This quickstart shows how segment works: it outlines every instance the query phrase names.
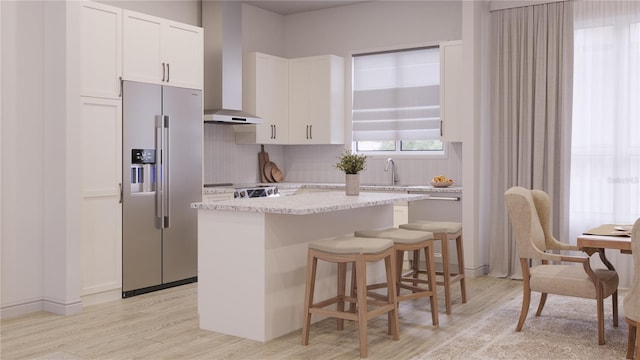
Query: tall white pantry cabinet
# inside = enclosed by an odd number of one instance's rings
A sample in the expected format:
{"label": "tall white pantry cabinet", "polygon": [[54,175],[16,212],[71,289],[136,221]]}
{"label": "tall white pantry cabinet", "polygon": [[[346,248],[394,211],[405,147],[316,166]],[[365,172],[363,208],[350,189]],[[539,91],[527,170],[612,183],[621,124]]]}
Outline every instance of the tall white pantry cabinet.
{"label": "tall white pantry cabinet", "polygon": [[[80,86],[79,112],[81,128],[81,253],[81,297],[108,292],[121,293],[122,279],[122,206],[121,202],[122,180],[122,104],[121,83],[122,79],[202,89],[203,54],[203,35],[202,28],[153,17],[90,1],[82,1],[69,5],[79,7],[79,11],[72,12],[81,19],[72,22],[80,27]],[[143,70],[149,70],[156,78],[146,78],[139,73]],[[167,48],[184,55],[187,60],[171,54]],[[146,44],[141,44],[142,37],[147,36],[157,30],[156,37],[145,37]],[[165,63],[165,74],[159,71]],[[127,26],[127,21],[133,22],[135,26]],[[153,61],[155,66],[144,61]]]}

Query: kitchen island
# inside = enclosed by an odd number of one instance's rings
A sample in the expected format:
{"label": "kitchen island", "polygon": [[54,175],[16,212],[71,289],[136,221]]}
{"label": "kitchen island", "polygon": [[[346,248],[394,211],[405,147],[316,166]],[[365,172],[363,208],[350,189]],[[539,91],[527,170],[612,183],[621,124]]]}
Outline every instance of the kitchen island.
{"label": "kitchen island", "polygon": [[[398,193],[373,193],[361,192],[359,196],[346,196],[343,191],[308,193],[290,196],[241,199],[204,203],[195,203],[190,206],[198,209],[198,310],[201,328],[208,330],[260,341],[267,341],[300,328],[302,319],[307,251],[307,242],[315,240],[345,234],[350,234],[359,229],[375,229],[393,226],[393,204],[399,202],[428,200],[429,195]],[[317,269],[316,296],[320,297],[335,293],[335,267],[322,262]],[[374,279],[382,275],[382,266],[368,268],[368,275]]]}

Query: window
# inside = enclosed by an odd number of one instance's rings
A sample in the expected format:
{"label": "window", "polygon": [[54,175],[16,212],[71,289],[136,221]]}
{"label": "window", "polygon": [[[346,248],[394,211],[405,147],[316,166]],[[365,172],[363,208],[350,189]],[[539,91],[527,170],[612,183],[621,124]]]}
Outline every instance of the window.
{"label": "window", "polygon": [[439,94],[440,76],[440,63],[439,47],[431,47],[358,55],[353,56],[353,88],[352,119],[354,149],[359,152],[433,153],[442,154],[445,148],[440,140]]}
{"label": "window", "polygon": [[[621,224],[632,224],[640,214],[640,143],[637,138],[640,133],[640,54],[640,2],[596,2],[575,2],[573,111],[571,150],[570,203],[570,231],[573,238],[582,231],[602,223]],[[631,274],[632,264],[614,254],[607,254],[621,274]]]}

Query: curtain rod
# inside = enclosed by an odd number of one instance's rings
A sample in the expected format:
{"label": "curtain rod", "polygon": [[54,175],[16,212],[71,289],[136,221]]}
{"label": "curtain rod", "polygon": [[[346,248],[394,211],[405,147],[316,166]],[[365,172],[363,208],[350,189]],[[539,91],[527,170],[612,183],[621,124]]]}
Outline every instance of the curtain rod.
{"label": "curtain rod", "polygon": [[566,0],[529,0],[525,1],[519,0],[521,1],[515,0],[494,0],[489,2],[489,12],[503,10],[514,8],[530,6],[559,2],[568,1]]}

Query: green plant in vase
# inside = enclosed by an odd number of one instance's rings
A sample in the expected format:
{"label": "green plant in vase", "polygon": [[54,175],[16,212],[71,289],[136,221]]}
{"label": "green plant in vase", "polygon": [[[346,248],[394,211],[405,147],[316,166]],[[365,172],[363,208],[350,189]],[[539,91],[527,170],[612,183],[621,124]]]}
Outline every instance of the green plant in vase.
{"label": "green plant in vase", "polygon": [[362,154],[352,153],[346,150],[338,157],[339,161],[335,166],[347,174],[357,174],[361,171],[365,169],[366,166],[367,156]]}
{"label": "green plant in vase", "polygon": [[359,186],[360,188],[359,173],[366,168],[367,155],[353,153],[347,150],[345,150],[338,158],[338,162],[335,166],[346,174],[345,185],[346,191],[346,195],[359,195]]}

